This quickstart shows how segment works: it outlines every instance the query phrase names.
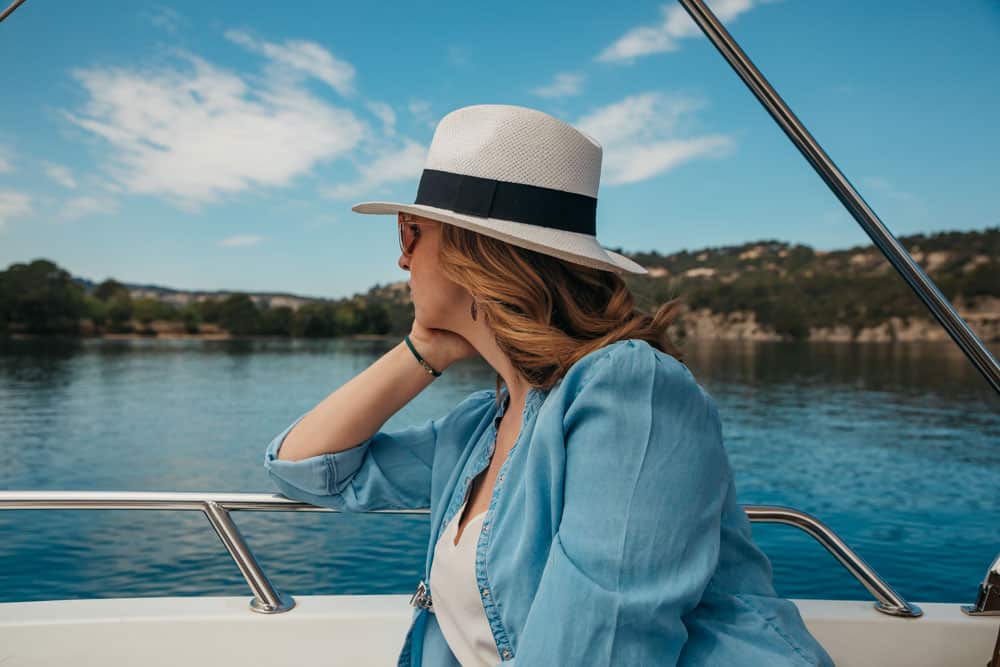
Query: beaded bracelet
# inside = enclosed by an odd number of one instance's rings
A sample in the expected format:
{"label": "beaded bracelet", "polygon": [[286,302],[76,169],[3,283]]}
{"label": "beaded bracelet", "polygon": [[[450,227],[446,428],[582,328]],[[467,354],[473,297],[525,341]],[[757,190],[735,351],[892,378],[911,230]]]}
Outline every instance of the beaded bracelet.
{"label": "beaded bracelet", "polygon": [[424,369],[430,374],[435,377],[441,376],[441,372],[434,370],[417,351],[411,341],[409,335],[405,335],[404,339],[410,350]]}

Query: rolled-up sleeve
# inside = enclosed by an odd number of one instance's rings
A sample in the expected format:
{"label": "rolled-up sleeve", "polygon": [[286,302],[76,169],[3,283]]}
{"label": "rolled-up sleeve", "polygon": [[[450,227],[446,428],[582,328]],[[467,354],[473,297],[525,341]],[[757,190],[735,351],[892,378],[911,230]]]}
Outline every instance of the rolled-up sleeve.
{"label": "rolled-up sleeve", "polygon": [[368,439],[350,448],[334,453],[321,454],[296,461],[278,459],[278,452],[288,434],[308,413],[302,415],[271,440],[265,451],[264,466],[273,483],[284,496],[312,504],[341,510],[362,512],[377,509],[417,509],[430,507],[431,480],[436,442],[440,429],[445,428],[452,417],[484,401],[493,392],[475,392],[442,417],[395,431],[379,431]]}
{"label": "rolled-up sleeve", "polygon": [[683,616],[697,606],[717,567],[720,545],[721,516],[732,473],[723,445],[718,409],[683,364],[639,341],[627,341],[589,367],[564,414],[565,456],[562,511],[537,591],[508,665],[676,665],[687,637]]}

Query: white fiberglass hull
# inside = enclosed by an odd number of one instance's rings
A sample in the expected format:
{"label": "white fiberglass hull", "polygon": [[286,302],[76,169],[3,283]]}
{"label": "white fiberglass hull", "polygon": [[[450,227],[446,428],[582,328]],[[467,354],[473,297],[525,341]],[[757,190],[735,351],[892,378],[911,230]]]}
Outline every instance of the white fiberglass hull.
{"label": "white fiberglass hull", "polygon": [[[244,667],[248,665],[296,665],[311,664],[390,667],[394,665],[413,611],[407,595],[380,595],[310,596],[296,596],[296,607],[288,612],[268,615],[249,611],[249,597],[190,597],[69,600],[0,604],[0,665],[15,667],[81,665],[112,667],[197,665]],[[970,617],[961,611],[958,604],[918,603],[924,614],[917,618],[896,618],[877,612],[869,601],[794,600],[811,631],[841,667],[867,666],[898,667],[985,666],[996,639],[1000,616]]]}

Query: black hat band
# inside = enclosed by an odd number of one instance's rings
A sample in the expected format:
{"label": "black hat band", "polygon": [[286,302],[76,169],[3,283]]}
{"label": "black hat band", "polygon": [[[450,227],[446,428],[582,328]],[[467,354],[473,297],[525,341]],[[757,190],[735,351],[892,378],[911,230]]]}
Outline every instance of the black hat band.
{"label": "black hat band", "polygon": [[597,199],[585,195],[547,188],[424,168],[414,203],[481,217],[509,220],[549,228],[596,236],[596,217]]}

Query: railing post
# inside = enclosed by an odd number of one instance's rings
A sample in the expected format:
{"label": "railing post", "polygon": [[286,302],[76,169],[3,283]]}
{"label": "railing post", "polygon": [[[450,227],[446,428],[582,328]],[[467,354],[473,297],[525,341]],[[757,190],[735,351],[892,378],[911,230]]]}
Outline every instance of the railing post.
{"label": "railing post", "polygon": [[225,547],[240,570],[254,594],[250,607],[252,611],[268,614],[286,612],[296,605],[292,597],[277,590],[263,571],[226,509],[214,501],[206,501],[203,507],[203,511]]}
{"label": "railing post", "polygon": [[910,618],[920,617],[923,613],[919,606],[906,601],[831,529],[809,514],[792,508],[777,506],[759,506],[743,505],[743,509],[751,522],[781,523],[797,527],[813,537],[847,569],[877,600],[874,604],[875,609],[888,615]]}

